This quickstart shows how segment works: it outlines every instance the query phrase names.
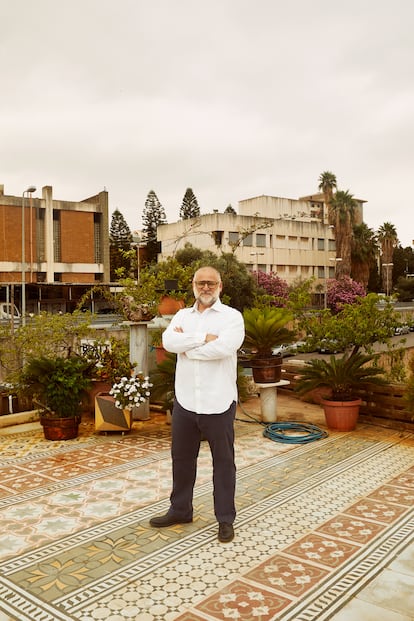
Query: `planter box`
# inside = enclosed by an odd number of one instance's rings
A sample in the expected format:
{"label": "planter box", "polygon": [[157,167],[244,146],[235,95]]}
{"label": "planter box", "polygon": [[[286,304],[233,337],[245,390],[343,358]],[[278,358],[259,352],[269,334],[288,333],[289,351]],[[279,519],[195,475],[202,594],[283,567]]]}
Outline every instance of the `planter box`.
{"label": "planter box", "polygon": [[95,397],[95,430],[100,432],[117,431],[125,432],[131,430],[132,424],[132,411],[127,409],[122,410],[114,406],[115,401],[113,396],[102,392]]}

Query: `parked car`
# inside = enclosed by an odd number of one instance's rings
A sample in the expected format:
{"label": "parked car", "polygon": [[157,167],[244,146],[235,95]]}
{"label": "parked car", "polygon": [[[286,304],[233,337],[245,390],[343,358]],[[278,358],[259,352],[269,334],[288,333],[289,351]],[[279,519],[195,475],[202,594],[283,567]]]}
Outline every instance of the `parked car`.
{"label": "parked car", "polygon": [[317,349],[318,353],[325,354],[336,354],[341,352],[341,349],[337,341],[333,340],[324,339],[320,344]]}
{"label": "parked car", "polygon": [[291,343],[287,344],[283,344],[275,347],[272,351],[273,355],[281,354],[283,358],[284,357],[293,356],[300,352],[305,345],[305,341],[298,341]]}
{"label": "parked car", "polygon": [[0,302],[0,323],[9,323],[13,317],[14,324],[18,324],[20,321],[20,313],[16,306],[10,303],[6,302]]}
{"label": "parked car", "polygon": [[401,324],[403,325],[396,326],[394,330],[394,335],[397,336],[408,334],[410,331],[410,327],[406,324]]}

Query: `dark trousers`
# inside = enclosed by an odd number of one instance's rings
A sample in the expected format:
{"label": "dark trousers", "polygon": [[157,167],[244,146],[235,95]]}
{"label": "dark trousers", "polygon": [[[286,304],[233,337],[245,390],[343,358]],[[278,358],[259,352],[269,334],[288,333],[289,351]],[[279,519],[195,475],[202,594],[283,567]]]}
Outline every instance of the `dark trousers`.
{"label": "dark trousers", "polygon": [[200,447],[201,437],[208,441],[212,457],[213,467],[214,508],[217,521],[233,523],[236,514],[234,496],[235,498],[236,470],[234,456],[234,421],[236,410],[236,405],[234,401],[227,411],[219,414],[196,414],[183,408],[179,403],[175,400],[172,416],[172,447],[173,487],[170,498],[171,502],[170,514],[185,519],[191,519],[193,511],[193,490],[196,478],[197,462]]}

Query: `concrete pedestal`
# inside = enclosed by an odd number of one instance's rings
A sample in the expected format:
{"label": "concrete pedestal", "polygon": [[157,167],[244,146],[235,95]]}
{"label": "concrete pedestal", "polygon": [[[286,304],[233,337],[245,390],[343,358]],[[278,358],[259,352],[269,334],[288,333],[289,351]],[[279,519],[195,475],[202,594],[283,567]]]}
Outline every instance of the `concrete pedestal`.
{"label": "concrete pedestal", "polygon": [[[129,326],[130,334],[129,357],[130,362],[135,365],[134,370],[135,373],[141,373],[146,377],[148,374],[148,322],[124,322]],[[137,408],[133,408],[133,416],[134,420],[145,420],[150,418],[149,411],[149,401],[146,401]]]}
{"label": "concrete pedestal", "polygon": [[289,385],[287,384],[291,383],[287,380],[281,380],[276,383],[256,384],[260,390],[260,394],[261,412],[262,422],[276,422],[277,418],[277,387]]}

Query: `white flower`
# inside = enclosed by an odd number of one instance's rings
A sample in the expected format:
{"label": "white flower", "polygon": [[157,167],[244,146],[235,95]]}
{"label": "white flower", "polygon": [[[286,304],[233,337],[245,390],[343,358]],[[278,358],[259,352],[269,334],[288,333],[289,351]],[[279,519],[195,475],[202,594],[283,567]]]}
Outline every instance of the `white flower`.
{"label": "white flower", "polygon": [[118,382],[113,384],[109,394],[113,396],[115,400],[115,407],[121,409],[134,407],[146,401],[150,396],[150,392],[149,388],[153,386],[149,381],[149,377],[145,377],[141,374],[130,377],[122,377]]}

